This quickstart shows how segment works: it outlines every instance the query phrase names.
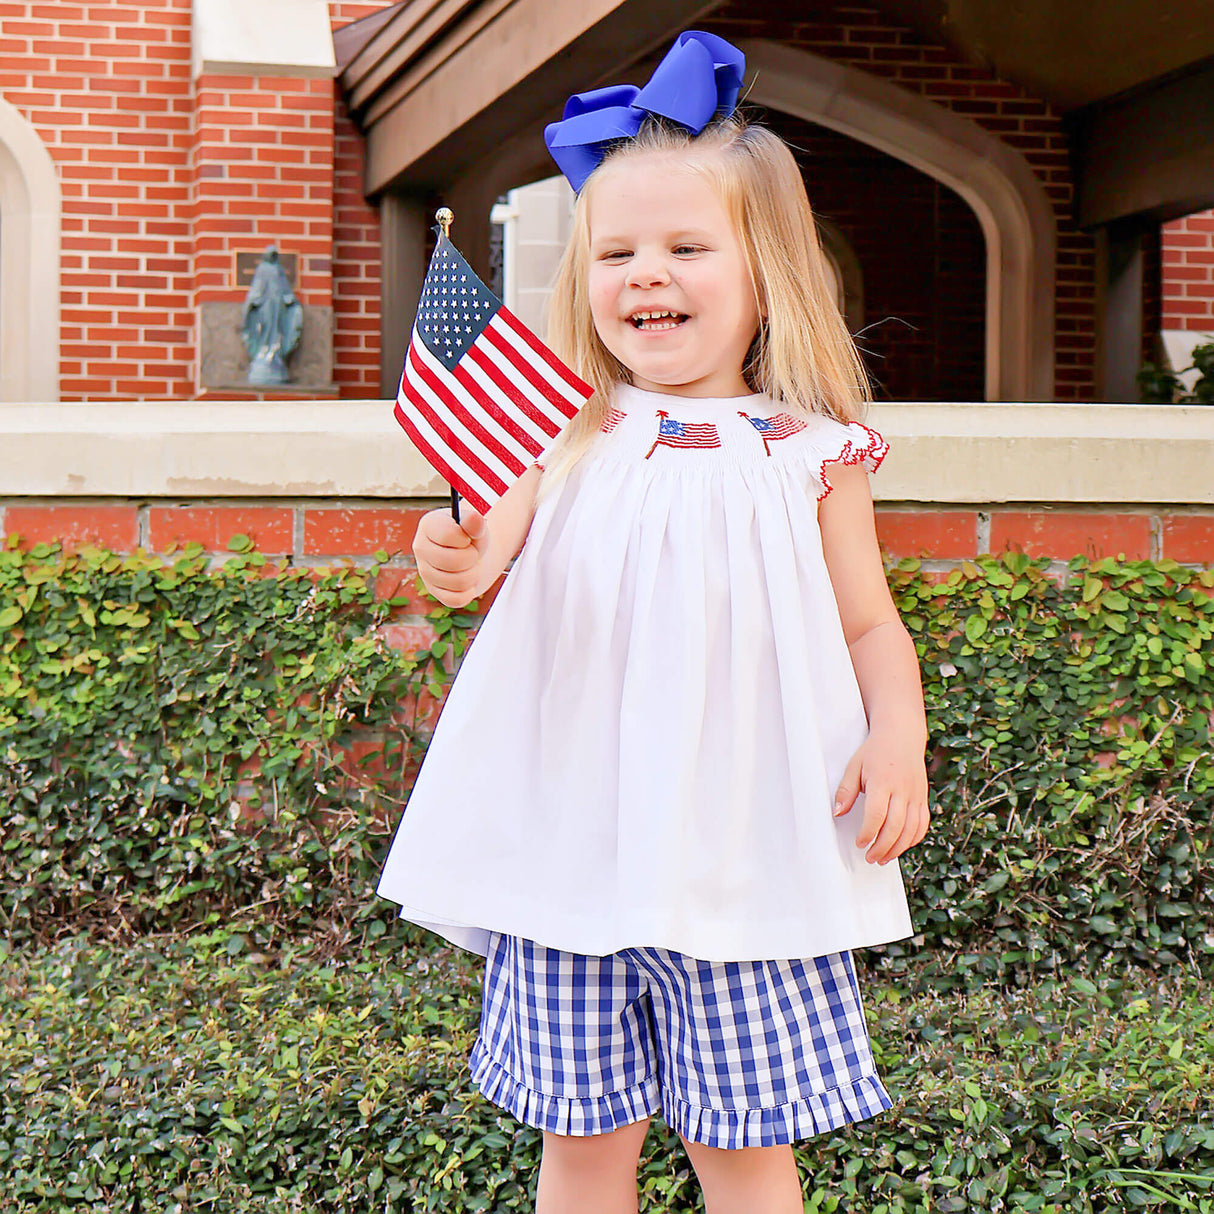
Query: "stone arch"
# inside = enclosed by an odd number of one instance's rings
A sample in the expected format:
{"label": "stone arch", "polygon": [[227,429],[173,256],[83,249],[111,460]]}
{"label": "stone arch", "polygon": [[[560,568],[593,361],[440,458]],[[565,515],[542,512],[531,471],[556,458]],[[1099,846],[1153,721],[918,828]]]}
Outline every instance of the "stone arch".
{"label": "stone arch", "polygon": [[61,192],[53,160],[35,129],[13,105],[0,98],[0,401],[58,401],[59,393]]}
{"label": "stone arch", "polygon": [[741,42],[754,83],[746,95],[749,101],[823,125],[906,162],[956,191],[975,212],[986,241],[986,395],[988,400],[1053,400],[1055,371],[1054,328],[1056,221],[1048,196],[1024,156],[978,125],[897,85],[814,54],[758,38]]}

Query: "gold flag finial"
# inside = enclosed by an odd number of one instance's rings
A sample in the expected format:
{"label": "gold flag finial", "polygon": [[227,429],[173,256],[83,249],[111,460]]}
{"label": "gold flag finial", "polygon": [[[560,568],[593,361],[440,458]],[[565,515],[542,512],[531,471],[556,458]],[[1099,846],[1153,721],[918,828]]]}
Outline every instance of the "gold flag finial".
{"label": "gold flag finial", "polygon": [[436,213],[436,219],[441,228],[444,237],[449,238],[449,229],[454,217],[453,212],[448,207],[442,207]]}

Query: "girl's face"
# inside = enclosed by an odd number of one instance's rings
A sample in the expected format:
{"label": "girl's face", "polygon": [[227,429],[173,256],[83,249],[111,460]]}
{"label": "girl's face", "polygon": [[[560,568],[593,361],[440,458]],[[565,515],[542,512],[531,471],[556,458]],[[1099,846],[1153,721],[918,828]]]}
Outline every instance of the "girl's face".
{"label": "girl's face", "polygon": [[594,325],[605,347],[632,372],[637,388],[677,395],[724,398],[750,394],[741,369],[760,322],[754,288],[741,243],[724,206],[709,182],[676,153],[649,152],[626,156],[604,168],[595,180],[589,200],[590,260],[588,289]]}

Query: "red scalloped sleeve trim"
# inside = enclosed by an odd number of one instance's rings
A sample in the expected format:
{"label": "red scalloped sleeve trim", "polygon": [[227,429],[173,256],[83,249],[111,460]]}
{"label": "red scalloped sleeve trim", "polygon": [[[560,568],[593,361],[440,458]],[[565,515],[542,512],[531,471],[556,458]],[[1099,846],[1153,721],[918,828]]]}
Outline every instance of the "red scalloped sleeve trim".
{"label": "red scalloped sleeve trim", "polygon": [[866,436],[864,441],[858,445],[849,438],[839,454],[821,461],[819,477],[823,487],[817,498],[820,502],[834,489],[826,475],[826,465],[832,463],[839,463],[851,465],[862,464],[869,473],[876,472],[889,450],[889,444],[878,432],[860,422],[850,422],[847,427],[862,430]]}

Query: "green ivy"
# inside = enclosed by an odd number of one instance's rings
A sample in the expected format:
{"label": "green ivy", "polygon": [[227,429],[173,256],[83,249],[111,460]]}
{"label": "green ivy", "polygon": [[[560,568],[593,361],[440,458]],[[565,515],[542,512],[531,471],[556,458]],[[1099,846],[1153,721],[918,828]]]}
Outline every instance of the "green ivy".
{"label": "green ivy", "polygon": [[1195,570],[1170,562],[1073,559],[1059,580],[1047,574],[1048,562],[1016,554],[967,562],[938,583],[924,577],[918,561],[903,561],[889,573],[891,589],[919,653],[929,725],[935,821],[927,839],[903,860],[920,934],[911,945],[886,948],[884,963],[894,969],[915,946],[936,961],[928,976],[933,983],[962,981],[967,973],[1029,981],[1033,975],[1081,963],[1168,967],[1182,961],[1207,967],[1214,954],[1214,895],[1209,878],[1214,792],[1214,570]]}
{"label": "green ivy", "polygon": [[[433,724],[426,706],[441,698],[478,617],[434,607],[435,644],[414,656],[392,651],[375,631],[405,600],[374,601],[375,565],[312,577],[244,548],[216,569],[196,547],[171,559],[88,550],[71,557],[46,544],[22,554],[12,541],[0,554],[0,794],[9,810],[0,826],[0,876],[11,893],[0,908],[0,925],[12,942],[79,932],[120,937],[232,921],[242,926],[245,948],[263,951],[302,931],[331,949],[387,933],[394,908],[373,896],[378,870]],[[1194,966],[1209,974],[1214,953],[1214,901],[1209,874],[1214,794],[1214,571],[1163,563],[1075,559],[1057,579],[1043,562],[1011,554],[967,562],[940,580],[906,560],[888,570],[891,587],[920,657],[929,722],[934,822],[927,840],[903,859],[918,937],[869,953],[870,963],[894,975],[914,969],[929,983],[1026,982],[1069,968]],[[350,762],[347,749],[361,738],[373,748],[363,769]],[[253,758],[260,774],[240,771]]]}
{"label": "green ivy", "polygon": [[[430,618],[437,637],[429,650],[403,656],[375,632],[406,599],[374,600],[379,564],[317,573],[271,565],[237,536],[233,556],[216,569],[196,544],[169,561],[143,553],[124,557],[92,548],[67,556],[55,545],[0,549],[0,794],[7,811],[0,827],[0,871],[11,894],[0,908],[0,924],[10,940],[86,929],[119,936],[201,923],[214,912],[242,917],[262,947],[283,927],[383,933],[392,917],[366,893],[385,833],[396,820],[432,728],[422,706],[427,694],[441,695],[474,617],[436,607]],[[360,768],[348,751],[356,741],[370,742]]]}

